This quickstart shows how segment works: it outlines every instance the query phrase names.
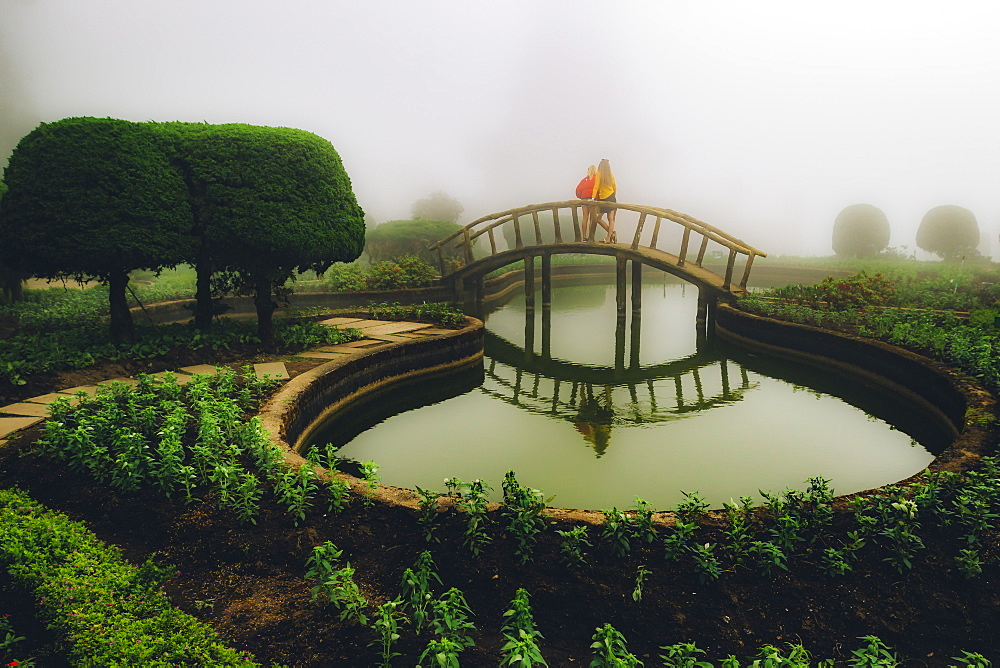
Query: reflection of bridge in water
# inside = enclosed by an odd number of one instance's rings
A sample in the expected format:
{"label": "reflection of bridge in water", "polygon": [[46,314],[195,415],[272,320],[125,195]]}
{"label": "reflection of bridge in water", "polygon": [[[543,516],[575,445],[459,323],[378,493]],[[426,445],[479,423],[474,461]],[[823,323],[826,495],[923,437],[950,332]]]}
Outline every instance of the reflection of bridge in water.
{"label": "reflection of bridge in water", "polygon": [[629,366],[624,365],[626,354],[625,318],[619,318],[614,366],[592,366],[551,358],[547,343],[551,326],[544,309],[542,325],[542,354],[534,353],[534,311],[526,311],[525,348],[521,347],[487,330],[485,344],[488,361],[482,390],[485,394],[533,414],[570,421],[601,457],[609,445],[612,428],[644,425],[673,421],[742,400],[745,392],[756,387],[744,368],[712,353],[707,341],[699,339],[696,352],[683,358],[664,363],[645,366],[639,364],[640,317],[635,313],[630,321]]}

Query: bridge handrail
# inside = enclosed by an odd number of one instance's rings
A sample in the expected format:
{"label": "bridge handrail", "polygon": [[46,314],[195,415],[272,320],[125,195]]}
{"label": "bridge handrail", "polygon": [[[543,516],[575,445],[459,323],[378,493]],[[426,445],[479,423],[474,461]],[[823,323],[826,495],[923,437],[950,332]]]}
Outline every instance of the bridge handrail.
{"label": "bridge handrail", "polygon": [[[536,245],[543,245],[537,213],[544,211],[552,211],[557,243],[562,241],[558,213],[559,209],[567,208],[571,211],[575,242],[583,241],[578,213],[582,207],[612,207],[640,213],[640,217],[631,244],[633,250],[638,250],[646,217],[651,214],[657,218],[649,248],[656,249],[661,219],[666,219],[683,227],[684,231],[678,258],[678,267],[686,263],[691,231],[703,235],[695,264],[701,268],[709,240],[729,249],[725,281],[725,288],[729,287],[737,254],[747,255],[747,260],[740,285],[745,288],[754,258],[758,256],[767,257],[766,253],[727,233],[705,222],[671,209],[641,205],[575,199],[522,206],[483,216],[463,226],[448,236],[429,247],[429,251],[437,250],[441,258],[442,275],[446,274],[443,248],[453,241],[456,248],[464,248],[465,262],[472,263],[472,246],[475,240],[486,233],[489,237],[492,255],[498,253],[494,230],[498,227],[515,220],[516,248],[523,248],[518,220],[522,216],[530,216],[534,225]],[[478,229],[483,223],[489,223]]]}
{"label": "bridge handrail", "polygon": [[667,208],[607,202],[601,203],[585,200],[567,200],[518,207],[487,215],[468,223],[450,235],[432,245],[428,250],[435,250],[444,245],[480,224],[492,220],[492,224],[470,235],[470,239],[475,239],[492,229],[512,220],[515,214],[525,214],[561,208],[576,208],[584,206],[612,206],[641,213],[661,213],[662,217],[699,232],[710,233],[712,240],[728,247],[735,247],[738,252],[766,257],[767,253],[751,246],[745,242],[705,222],[688,215]]}

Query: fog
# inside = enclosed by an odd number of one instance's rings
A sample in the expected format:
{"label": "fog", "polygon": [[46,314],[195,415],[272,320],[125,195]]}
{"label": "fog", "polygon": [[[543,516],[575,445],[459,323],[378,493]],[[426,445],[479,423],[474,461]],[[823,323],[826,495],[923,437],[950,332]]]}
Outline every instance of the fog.
{"label": "fog", "polygon": [[829,254],[833,219],[847,205],[866,201],[885,210],[892,227],[891,246],[912,248],[922,214],[941,203],[971,208],[994,255],[999,254],[1000,202],[996,192],[1000,177],[1000,5],[990,2],[787,2],[514,0],[497,3],[459,1],[225,0],[0,0],[0,165],[20,138],[40,122],[85,115],[135,120],[233,122],[296,127],[324,136],[339,150],[363,209],[378,221],[409,217],[411,203],[441,189],[465,205],[462,223],[503,208],[569,198],[587,166],[607,157],[617,177],[619,202],[674,208],[715,225],[770,253]]}

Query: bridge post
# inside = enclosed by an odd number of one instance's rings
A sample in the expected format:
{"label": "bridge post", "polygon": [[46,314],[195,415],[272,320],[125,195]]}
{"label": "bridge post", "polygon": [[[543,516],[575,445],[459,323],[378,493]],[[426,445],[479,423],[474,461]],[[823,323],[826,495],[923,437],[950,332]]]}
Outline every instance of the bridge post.
{"label": "bridge post", "polygon": [[623,313],[620,312],[616,320],[615,357],[615,364],[614,377],[617,381],[624,377],[625,367],[625,340],[626,320]]}
{"label": "bridge post", "polygon": [[541,333],[541,355],[543,359],[547,360],[551,359],[551,308],[549,304],[543,304],[542,312]]}
{"label": "bridge post", "polygon": [[533,310],[535,305],[534,298],[535,292],[534,277],[534,255],[528,255],[524,260],[524,277],[525,305],[526,309]]}
{"label": "bridge post", "polygon": [[546,308],[551,306],[551,253],[543,253],[541,256],[542,307]]}
{"label": "bridge post", "polygon": [[697,342],[699,346],[704,343],[714,328],[717,299],[714,295],[709,295],[707,290],[702,287],[699,291],[697,306],[696,325]]}
{"label": "bridge post", "polygon": [[641,310],[642,282],[642,263],[634,260],[632,262],[632,313],[639,313]]}
{"label": "bridge post", "polygon": [[633,370],[638,370],[640,366],[640,348],[641,326],[641,313],[638,309],[633,309],[630,325],[630,358],[629,367]]}
{"label": "bridge post", "polygon": [[616,306],[619,317],[623,316],[626,310],[626,292],[627,288],[626,277],[626,267],[627,259],[621,256],[616,256]]}

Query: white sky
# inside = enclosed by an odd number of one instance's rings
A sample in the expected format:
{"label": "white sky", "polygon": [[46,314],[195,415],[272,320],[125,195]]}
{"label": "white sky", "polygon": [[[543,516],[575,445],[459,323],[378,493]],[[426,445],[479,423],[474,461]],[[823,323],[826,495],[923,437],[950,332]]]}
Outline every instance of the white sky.
{"label": "white sky", "polygon": [[617,176],[620,201],[674,208],[714,224],[771,253],[829,254],[833,219],[847,205],[866,201],[885,210],[892,226],[891,245],[914,247],[915,230],[927,209],[945,203],[971,208],[997,254],[1000,221],[1000,2],[678,0],[506,0],[501,3],[449,0],[286,0],[280,3],[248,0],[0,0],[0,162],[16,140],[40,122],[84,114],[140,120],[238,122],[303,128],[329,139],[340,152],[362,206],[378,220],[408,217],[411,203],[441,188],[465,204],[464,221],[512,206],[568,198],[587,165],[608,157]]}

